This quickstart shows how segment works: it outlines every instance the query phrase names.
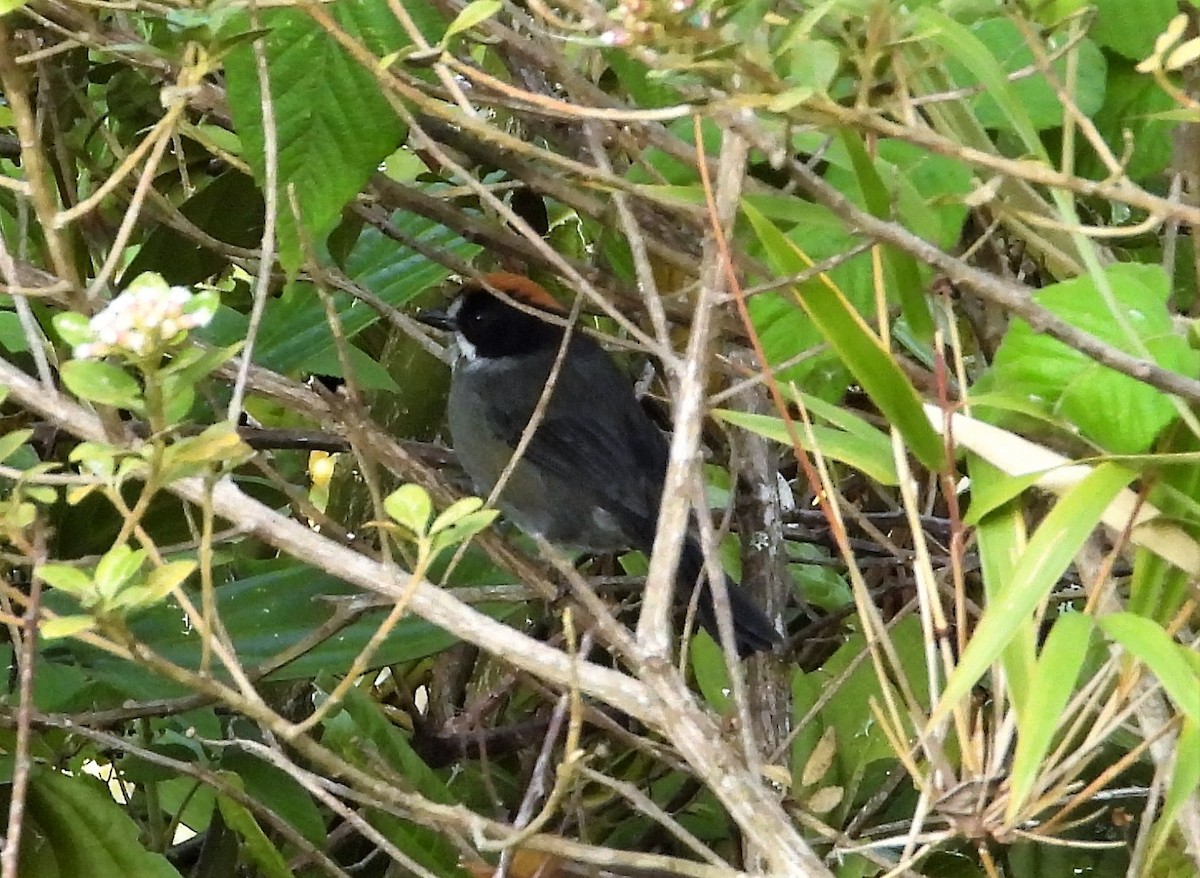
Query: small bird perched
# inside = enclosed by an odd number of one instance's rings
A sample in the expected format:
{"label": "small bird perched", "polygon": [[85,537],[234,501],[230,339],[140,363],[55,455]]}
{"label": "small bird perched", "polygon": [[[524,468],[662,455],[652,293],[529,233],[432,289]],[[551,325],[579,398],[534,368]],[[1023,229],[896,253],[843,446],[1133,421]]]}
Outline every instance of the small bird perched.
{"label": "small bird perched", "polygon": [[[633,548],[649,554],[653,545],[669,453],[666,439],[640,406],[627,379],[596,341],[577,331],[571,337],[542,417],[497,501],[502,512],[520,528],[558,544],[603,553]],[[508,304],[479,284],[467,284],[446,310],[425,311],[418,317],[424,324],[455,332],[459,353],[453,372],[448,403],[448,421],[456,455],[481,494],[489,494],[506,467],[541,398],[563,340],[564,327]],[[770,649],[781,639],[767,616],[732,582],[728,592],[737,649],[741,656]],[[495,273],[484,276],[487,285],[521,304],[563,318],[563,308],[537,283],[517,273]],[[704,568],[702,552],[693,536],[684,543],[678,570],[678,584],[681,594],[689,596]],[[698,602],[699,619],[706,630],[718,640],[714,606],[706,583]]]}

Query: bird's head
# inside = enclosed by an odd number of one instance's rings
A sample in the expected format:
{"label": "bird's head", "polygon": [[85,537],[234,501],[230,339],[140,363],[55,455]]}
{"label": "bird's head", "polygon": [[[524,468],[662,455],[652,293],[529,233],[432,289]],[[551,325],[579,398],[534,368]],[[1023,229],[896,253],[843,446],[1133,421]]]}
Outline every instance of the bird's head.
{"label": "bird's head", "polygon": [[525,276],[506,272],[482,275],[482,283],[473,281],[465,284],[447,308],[423,311],[417,318],[430,326],[455,332],[461,353],[469,360],[506,357],[558,346],[562,337],[563,327],[532,312],[541,312],[561,318],[566,315],[561,305],[541,286]]}

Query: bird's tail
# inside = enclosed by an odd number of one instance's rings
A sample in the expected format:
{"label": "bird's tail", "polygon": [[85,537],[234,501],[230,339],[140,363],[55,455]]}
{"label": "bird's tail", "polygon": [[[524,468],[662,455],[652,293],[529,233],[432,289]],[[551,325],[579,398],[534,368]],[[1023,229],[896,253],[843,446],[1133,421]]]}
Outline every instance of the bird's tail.
{"label": "bird's tail", "polygon": [[[770,651],[781,639],[780,635],[764,612],[739,586],[726,578],[727,592],[732,619],[735,644],[741,658],[760,651]],[[715,608],[707,577],[702,575],[704,566],[703,554],[698,544],[690,538],[683,547],[678,570],[678,582],[683,596],[689,597],[698,580],[702,582],[697,606],[699,622],[716,641],[720,642]]]}

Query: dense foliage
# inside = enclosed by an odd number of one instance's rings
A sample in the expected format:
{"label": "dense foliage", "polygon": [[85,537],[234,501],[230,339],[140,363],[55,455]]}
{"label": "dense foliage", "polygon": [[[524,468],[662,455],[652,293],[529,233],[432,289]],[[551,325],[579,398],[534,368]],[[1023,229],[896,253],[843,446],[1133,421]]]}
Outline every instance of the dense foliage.
{"label": "dense foliage", "polygon": [[[578,0],[356,0],[193,3],[0,0],[0,615],[9,670],[0,711],[0,802],[8,813],[0,877],[259,876],[665,875],[1194,876],[1200,868],[1200,613],[1200,8],[1191,0],[915,0],[623,0],[615,7]],[[662,641],[669,560],[571,557],[510,530],[468,487],[441,434],[450,351],[412,316],[461,278],[503,268],[540,280],[609,345],[674,441],[669,512],[702,505],[705,545],[787,629],[779,652],[740,662],[704,633]]]}

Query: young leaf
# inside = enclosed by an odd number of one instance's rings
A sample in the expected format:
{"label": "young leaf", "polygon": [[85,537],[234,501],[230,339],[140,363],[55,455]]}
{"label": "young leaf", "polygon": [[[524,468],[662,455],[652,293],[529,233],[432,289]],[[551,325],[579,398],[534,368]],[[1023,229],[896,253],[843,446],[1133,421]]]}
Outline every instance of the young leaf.
{"label": "young leaf", "polygon": [[196,436],[182,439],[167,447],[163,460],[164,478],[171,479],[195,474],[212,466],[236,464],[248,458],[253,452],[242,440],[232,424],[223,421],[212,425]]}
{"label": "young leaf", "polygon": [[476,497],[466,497],[458,500],[436,517],[429,529],[430,534],[435,534],[467,515],[474,512],[483,506],[483,499]]}
{"label": "young leaf", "polygon": [[115,546],[101,558],[95,572],[95,588],[102,597],[113,597],[135,576],[139,573],[145,561],[147,554],[146,550],[134,550],[124,544]]}
{"label": "young leaf", "polygon": [[9,432],[0,438],[0,463],[4,462],[20,448],[33,434],[33,429],[19,429]]}
{"label": "young leaf", "polygon": [[405,484],[384,499],[384,509],[391,518],[417,536],[424,536],[433,509],[432,502],[424,488],[415,484]]}
{"label": "young leaf", "polygon": [[63,564],[46,564],[38,566],[35,570],[35,575],[54,588],[67,592],[78,597],[88,592],[92,587],[92,579],[88,574],[76,567]]}
{"label": "young leaf", "polygon": [[52,324],[62,340],[67,344],[73,347],[93,341],[94,338],[89,319],[84,315],[77,312],[65,312],[55,315],[52,319]]}
{"label": "young leaf", "polygon": [[488,509],[481,509],[462,516],[436,533],[431,548],[431,554],[435,556],[446,548],[466,541],[489,526],[494,521],[498,514],[498,510]]}
{"label": "young leaf", "polygon": [[108,405],[140,412],[143,408],[142,393],[137,381],[121,368],[111,363],[87,360],[71,360],[62,367],[61,374],[66,387],[78,397],[104,405]]}
{"label": "young leaf", "polygon": [[58,617],[41,622],[38,629],[41,638],[45,640],[52,640],[70,637],[85,631],[93,630],[96,626],[96,621],[91,615],[77,615],[59,616]]}
{"label": "young leaf", "polygon": [[446,30],[443,40],[443,46],[454,36],[472,28],[493,16],[502,9],[502,4],[497,0],[475,0],[466,6],[462,10]]}
{"label": "young leaf", "polygon": [[169,562],[151,571],[145,583],[146,594],[144,603],[152,603],[161,600],[187,579],[197,567],[196,562],[188,560]]}

